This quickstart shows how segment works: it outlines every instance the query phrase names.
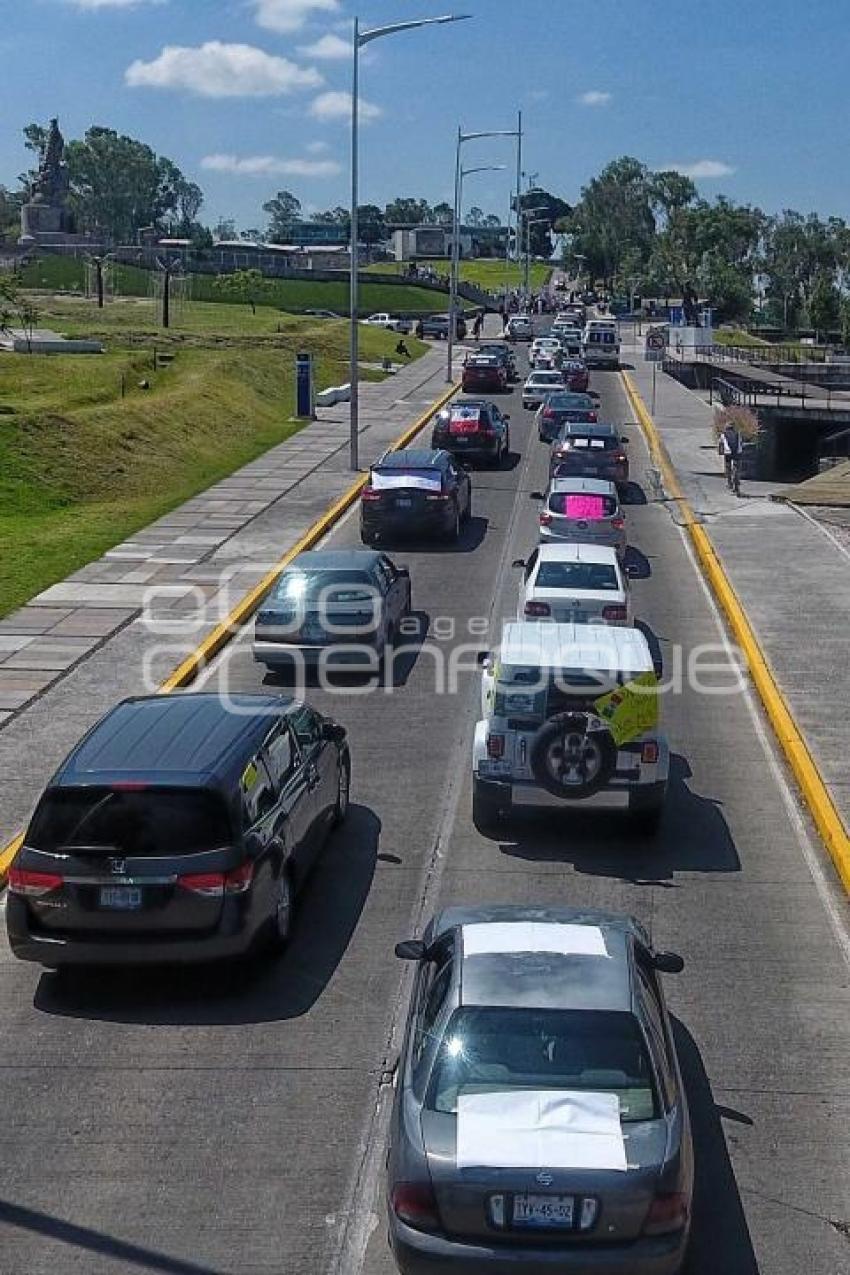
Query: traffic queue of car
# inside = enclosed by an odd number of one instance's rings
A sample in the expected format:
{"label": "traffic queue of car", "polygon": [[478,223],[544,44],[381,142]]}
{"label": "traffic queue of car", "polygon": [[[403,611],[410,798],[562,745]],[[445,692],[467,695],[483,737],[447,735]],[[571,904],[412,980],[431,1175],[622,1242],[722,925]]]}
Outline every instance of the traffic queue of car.
{"label": "traffic queue of car", "polygon": [[[659,974],[680,971],[681,957],[658,950],[634,918],[564,906],[446,908],[395,953],[418,966],[397,1073],[387,1161],[387,1236],[402,1275],[492,1272],[676,1275],[684,1259],[690,1224],[693,1160],[687,1103]],[[296,895],[329,834],[347,815],[352,761],[344,727],[299,699],[275,693],[221,697],[205,693],[135,698],[116,706],[75,748],[46,787],[10,873],[7,924],[13,954],[49,967],[205,961],[285,948]],[[629,484],[627,441],[616,425],[599,421],[596,400],[569,380],[582,370],[567,338],[546,335],[531,346],[533,369],[521,392],[549,458],[549,482],[539,501],[537,542],[517,561],[516,619],[505,623],[498,646],[481,654],[480,709],[472,746],[472,819],[485,834],[535,809],[561,816],[611,809],[648,832],[661,818],[669,768],[669,747],[659,727],[655,664],[644,634],[634,623],[623,500]],[[510,346],[496,341],[469,354],[463,377],[464,394],[436,414],[430,444],[388,452],[372,465],[359,502],[361,549],[312,550],[294,558],[255,617],[253,652],[256,661],[278,672],[295,663],[373,671],[390,668],[412,608],[412,577],[386,551],[403,538],[458,541],[473,509],[472,465],[502,466],[511,460],[510,417],[482,392],[500,393],[519,377]]]}

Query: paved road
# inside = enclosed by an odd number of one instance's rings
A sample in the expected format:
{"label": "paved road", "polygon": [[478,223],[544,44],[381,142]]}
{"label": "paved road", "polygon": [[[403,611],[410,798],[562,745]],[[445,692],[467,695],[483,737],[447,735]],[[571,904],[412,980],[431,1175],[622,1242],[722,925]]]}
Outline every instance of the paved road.
{"label": "paved road", "polygon": [[[567,901],[633,910],[660,942],[683,951],[687,972],[669,985],[694,1116],[700,1181],[690,1275],[845,1275],[850,1269],[850,992],[846,954],[828,911],[843,906],[833,893],[746,696],[669,695],[667,720],[675,757],[669,814],[656,840],[638,838],[617,821],[527,822],[488,840],[471,826],[468,758],[477,678],[466,673],[455,696],[435,695],[435,650],[452,644],[437,637],[454,620],[456,642],[473,621],[510,614],[516,598],[511,562],[534,542],[534,492],[545,479],[545,453],[513,395],[514,468],[475,475],[475,518],[458,549],[396,552],[413,575],[414,604],[430,628],[429,643],[406,666],[393,693],[357,698],[313,691],[312,698],[349,725],[355,769],[351,820],[330,846],[304,895],[291,950],[280,964],[250,974],[96,975],[60,982],[0,955],[0,1056],[5,1086],[0,1151],[0,1270],[3,1275],[114,1275],[145,1271],[184,1275],[325,1275],[334,1262],[341,1275],[390,1273],[376,1191],[382,1108],[374,1105],[391,1046],[392,1021],[404,985],[391,948],[425,907],[440,901]],[[631,429],[634,493],[630,535],[646,577],[635,584],[638,611],[658,638],[668,673],[676,667],[676,647],[718,642],[717,621],[664,502],[656,499],[643,443]],[[264,680],[243,648],[216,669],[213,684],[258,690]],[[604,372],[594,377],[605,415],[627,419],[618,377]],[[331,538],[334,544],[357,543],[356,521],[348,520]]]}

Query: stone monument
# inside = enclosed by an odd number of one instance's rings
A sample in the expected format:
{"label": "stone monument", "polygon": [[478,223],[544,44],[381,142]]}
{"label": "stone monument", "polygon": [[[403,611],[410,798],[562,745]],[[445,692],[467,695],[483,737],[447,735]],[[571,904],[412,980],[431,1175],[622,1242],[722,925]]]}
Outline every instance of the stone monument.
{"label": "stone monument", "polygon": [[45,149],[27,201],[23,206],[21,216],[21,235],[19,241],[22,245],[36,246],[40,243],[57,243],[73,236],[73,220],[68,208],[69,178],[67,166],[64,160],[65,143],[57,121],[54,117],[50,123]]}

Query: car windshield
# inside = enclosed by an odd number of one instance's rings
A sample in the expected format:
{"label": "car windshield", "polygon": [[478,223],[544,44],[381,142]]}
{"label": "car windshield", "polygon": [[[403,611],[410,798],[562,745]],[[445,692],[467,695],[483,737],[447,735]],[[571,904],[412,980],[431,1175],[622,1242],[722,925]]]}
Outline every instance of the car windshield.
{"label": "car windshield", "polygon": [[450,1018],[436,1056],[426,1099],[426,1109],[456,1115],[460,1095],[521,1090],[565,1090],[614,1093],[619,1098],[622,1123],[656,1119],[659,1113],[649,1056],[637,1021],[631,1013],[614,1011],[473,1007],[459,1007]]}
{"label": "car windshield", "polygon": [[590,590],[618,590],[620,586],[615,568],[612,564],[598,563],[566,562],[542,562],[539,566],[534,582],[535,588]]}
{"label": "car windshield", "polygon": [[441,491],[442,475],[440,469],[424,468],[414,468],[389,467],[385,469],[373,469],[370,484],[373,490],[388,490],[402,488],[414,488],[430,491]]}
{"label": "car windshield", "polygon": [[592,521],[611,517],[616,511],[616,503],[612,498],[596,494],[561,492],[554,492],[549,497],[548,508],[551,513],[564,517]]}
{"label": "car windshield", "polygon": [[176,789],[141,786],[123,789],[119,786],[71,787],[50,790],[39,805],[27,835],[27,845],[46,852],[55,852],[74,847],[84,847],[125,856],[145,856],[193,853],[226,845],[232,837],[226,808],[222,800],[214,793],[192,789]]}
{"label": "car windshield", "polygon": [[338,602],[370,600],[375,593],[375,583],[367,573],[361,570],[329,569],[316,571],[291,570],[285,572],[272,596],[273,601],[295,604],[304,600],[314,600],[320,596]]}

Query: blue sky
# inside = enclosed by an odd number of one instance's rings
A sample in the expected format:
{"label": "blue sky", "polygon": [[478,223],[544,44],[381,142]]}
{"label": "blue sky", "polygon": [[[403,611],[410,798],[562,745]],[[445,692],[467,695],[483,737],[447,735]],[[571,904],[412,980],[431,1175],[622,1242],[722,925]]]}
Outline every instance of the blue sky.
{"label": "blue sky", "polygon": [[[511,128],[521,106],[527,127],[525,166],[544,185],[571,201],[606,161],[628,152],[653,166],[697,166],[699,188],[708,198],[720,193],[773,210],[788,207],[850,217],[850,169],[844,157],[850,113],[846,65],[850,19],[848,0],[683,0],[671,5],[635,0],[457,0],[353,0],[27,0],[0,0],[3,108],[0,126],[0,182],[11,186],[28,161],[19,130],[28,122],[58,115],[66,137],[79,136],[94,122],[134,135],[175,160],[207,192],[203,220],[232,217],[244,228],[264,223],[260,205],[281,187],[294,191],[307,210],[347,203],[349,61],[344,46],[355,10],[367,25],[450,11],[472,13],[471,21],[377,41],[363,57],[361,93],[374,115],[362,135],[361,199],[381,204],[396,195],[422,195],[434,202],[450,196],[455,129]],[[514,157],[508,141],[468,144],[465,164],[506,163],[508,170],[469,178],[466,201],[501,214],[507,210]]]}

